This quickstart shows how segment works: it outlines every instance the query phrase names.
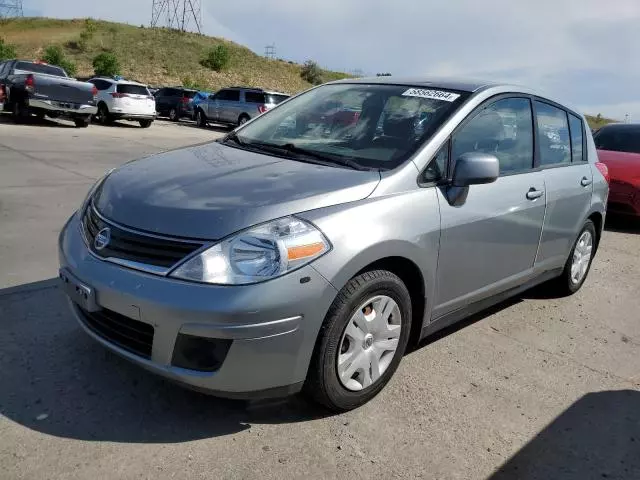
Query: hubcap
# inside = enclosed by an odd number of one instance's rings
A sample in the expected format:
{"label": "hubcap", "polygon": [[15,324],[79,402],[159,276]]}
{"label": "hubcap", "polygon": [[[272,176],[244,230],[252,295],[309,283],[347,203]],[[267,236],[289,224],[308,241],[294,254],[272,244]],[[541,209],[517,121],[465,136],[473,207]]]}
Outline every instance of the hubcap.
{"label": "hubcap", "polygon": [[371,298],[363,303],[350,319],[341,338],[339,350],[337,356],[337,370],[340,381],[345,388],[352,391],[359,391],[372,385],[384,374],[393,359],[398,346],[402,326],[400,309],[393,299],[384,295]]}
{"label": "hubcap", "polygon": [[574,250],[571,267],[571,280],[574,284],[578,284],[584,279],[591,260],[593,247],[593,238],[589,230],[582,233],[577,242]]}

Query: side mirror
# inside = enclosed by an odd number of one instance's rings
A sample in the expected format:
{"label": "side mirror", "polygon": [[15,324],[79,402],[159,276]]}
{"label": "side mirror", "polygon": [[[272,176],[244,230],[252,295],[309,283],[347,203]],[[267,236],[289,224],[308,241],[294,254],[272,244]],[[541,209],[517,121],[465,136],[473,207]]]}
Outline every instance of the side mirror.
{"label": "side mirror", "polygon": [[496,181],[499,175],[499,162],[496,156],[490,154],[477,152],[470,152],[460,156],[456,161],[451,184],[454,187],[466,187],[471,185],[492,183]]}

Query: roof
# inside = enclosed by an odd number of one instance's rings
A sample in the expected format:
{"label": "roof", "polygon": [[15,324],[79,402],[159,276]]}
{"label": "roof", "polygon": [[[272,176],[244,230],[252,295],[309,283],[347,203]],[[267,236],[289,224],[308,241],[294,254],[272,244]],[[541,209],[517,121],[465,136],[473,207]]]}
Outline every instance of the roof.
{"label": "roof", "polygon": [[275,91],[265,91],[265,93],[270,94],[276,95],[291,96],[291,95],[286,93]]}
{"label": "roof", "polygon": [[331,83],[367,83],[416,86],[425,87],[437,87],[441,88],[461,91],[474,92],[482,88],[486,87],[503,85],[502,83],[462,78],[440,77],[404,77],[385,76],[381,77],[370,77],[340,80]]}
{"label": "roof", "polygon": [[132,84],[146,87],[148,85],[133,80],[129,80],[122,78],[116,78],[109,76],[95,76],[91,78],[88,80],[92,80],[97,79],[110,81],[117,84]]}

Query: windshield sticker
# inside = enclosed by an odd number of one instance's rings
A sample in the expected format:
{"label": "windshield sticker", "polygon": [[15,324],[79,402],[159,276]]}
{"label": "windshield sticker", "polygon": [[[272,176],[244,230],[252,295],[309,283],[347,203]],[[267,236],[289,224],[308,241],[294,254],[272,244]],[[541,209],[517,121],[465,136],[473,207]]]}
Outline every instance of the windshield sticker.
{"label": "windshield sticker", "polygon": [[436,90],[422,89],[414,88],[410,88],[401,95],[408,96],[425,98],[445,101],[452,102],[461,96],[458,94],[444,91]]}

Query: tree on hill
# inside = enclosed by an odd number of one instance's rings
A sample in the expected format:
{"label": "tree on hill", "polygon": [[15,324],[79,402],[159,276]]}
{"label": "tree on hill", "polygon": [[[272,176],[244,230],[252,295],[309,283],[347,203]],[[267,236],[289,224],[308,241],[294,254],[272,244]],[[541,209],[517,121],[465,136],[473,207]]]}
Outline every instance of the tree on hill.
{"label": "tree on hill", "polygon": [[92,64],[96,76],[115,76],[120,74],[120,66],[117,58],[115,54],[110,52],[103,52],[94,57]]}
{"label": "tree on hill", "polygon": [[200,61],[201,65],[214,71],[219,72],[225,69],[229,64],[231,55],[229,49],[223,44],[219,44],[207,51],[206,56]]}
{"label": "tree on hill", "polygon": [[57,66],[64,69],[69,76],[75,76],[77,69],[75,63],[65,58],[64,54],[60,46],[54,45],[48,45],[45,49],[41,58],[45,62],[49,64]]}
{"label": "tree on hill", "polygon": [[4,39],[0,37],[0,61],[16,58],[17,56],[15,47],[11,44],[5,43]]}
{"label": "tree on hill", "polygon": [[304,64],[302,68],[300,73],[300,77],[304,80],[314,85],[318,85],[323,83],[322,71],[316,62],[312,60],[307,60]]}

